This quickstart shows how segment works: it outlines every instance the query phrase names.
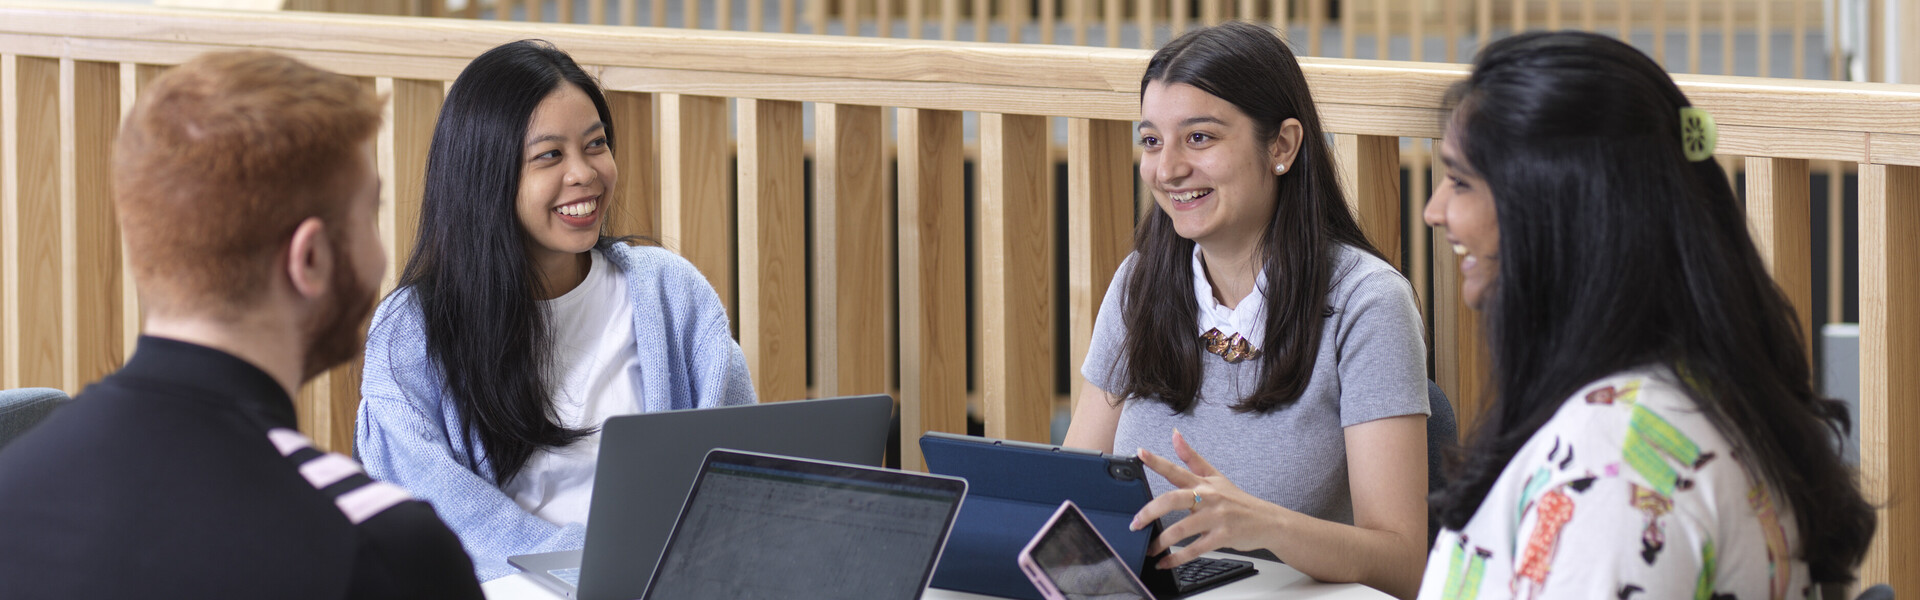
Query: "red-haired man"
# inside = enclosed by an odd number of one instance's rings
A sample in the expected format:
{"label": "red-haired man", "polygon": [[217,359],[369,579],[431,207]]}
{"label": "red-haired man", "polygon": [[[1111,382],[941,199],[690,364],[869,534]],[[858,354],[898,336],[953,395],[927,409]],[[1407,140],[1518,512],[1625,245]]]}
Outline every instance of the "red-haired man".
{"label": "red-haired man", "polygon": [[298,431],[292,398],[303,381],[356,355],[385,265],[376,219],[381,185],[372,152],[381,117],[380,101],[354,80],[266,52],[227,52],[203,55],[166,73],[140,98],[120,132],[112,162],[116,205],[145,319],[144,332],[130,361],[0,453],[0,595],[9,598],[449,598],[480,597],[469,558],[431,509],[399,487],[370,479],[346,456],[320,452]]}

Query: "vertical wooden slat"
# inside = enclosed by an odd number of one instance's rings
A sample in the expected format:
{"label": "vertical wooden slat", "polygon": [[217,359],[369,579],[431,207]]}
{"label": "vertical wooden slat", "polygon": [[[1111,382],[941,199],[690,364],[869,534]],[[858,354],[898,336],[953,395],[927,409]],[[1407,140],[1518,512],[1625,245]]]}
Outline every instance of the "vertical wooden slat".
{"label": "vertical wooden slat", "polygon": [[1517,34],[1527,30],[1527,4],[1526,0],[1511,0],[1512,11],[1511,16],[1512,21],[1511,26],[1511,34]]}
{"label": "vertical wooden slat", "polygon": [[668,27],[667,18],[667,3],[673,0],[647,0],[649,4],[650,14],[651,19],[648,25],[654,27]]}
{"label": "vertical wooden slat", "polygon": [[[561,23],[574,23],[574,0],[555,0],[557,8],[557,20]],[[597,4],[602,0],[589,0],[589,4]]]}
{"label": "vertical wooden slat", "polygon": [[907,37],[913,39],[921,39],[925,37],[924,31],[925,19],[925,0],[906,0]]}
{"label": "vertical wooden slat", "polygon": [[1652,18],[1653,46],[1652,55],[1656,63],[1665,67],[1666,63],[1666,11],[1665,0],[1653,0]]}
{"label": "vertical wooden slat", "polygon": [[841,13],[843,30],[842,35],[851,36],[860,36],[861,10],[861,0],[841,0]]}
{"label": "vertical wooden slat", "polygon": [[887,392],[884,298],[885,258],[882,216],[883,124],[879,107],[816,104],[816,155],[815,238],[816,382],[822,396]]}
{"label": "vertical wooden slat", "polygon": [[701,271],[726,305],[733,323],[739,323],[738,312],[733,301],[733,263],[728,231],[730,221],[727,185],[730,149],[725,98],[670,94],[662,96],[660,189],[661,241],[670,249],[675,250]]}
{"label": "vertical wooden slat", "polygon": [[[1424,49],[1426,12],[1423,5],[1415,5],[1409,9],[1410,23],[1410,51],[1409,60],[1422,63],[1425,59]],[[1383,54],[1382,59],[1391,58]]]}
{"label": "vertical wooden slat", "polygon": [[1201,22],[1205,25],[1210,26],[1218,24],[1222,18],[1222,9],[1221,5],[1224,0],[1198,0],[1200,4],[1200,10]]}
{"label": "vertical wooden slat", "polygon": [[1616,10],[1618,37],[1623,40],[1632,43],[1632,2],[1628,1],[1619,1],[1615,2]]}
{"label": "vertical wooden slat", "polygon": [[1046,118],[1036,116],[984,114],[979,118],[982,192],[980,212],[983,253],[981,274],[985,389],[983,403],[987,436],[1037,442],[1047,440],[1053,393],[1053,324],[1052,264],[1053,204],[1044,185]]}
{"label": "vertical wooden slat", "polygon": [[1271,11],[1270,22],[1272,26],[1279,31],[1291,41],[1290,24],[1291,8],[1289,0],[1273,0],[1269,7]]}
{"label": "vertical wooden slat", "polygon": [[1023,43],[1026,23],[1028,15],[1029,0],[1001,0],[1001,9],[1007,32],[1007,43]]}
{"label": "vertical wooden slat", "polygon": [[702,28],[701,21],[701,0],[684,0],[682,3],[683,19],[682,27],[688,29],[697,29]]}
{"label": "vertical wooden slat", "polygon": [[[1259,0],[1240,0],[1235,17],[1240,20],[1253,21],[1257,19]],[[1285,32],[1282,28],[1281,32],[1284,38]]]}
{"label": "vertical wooden slat", "polygon": [[1920,424],[1920,371],[1913,367],[1920,363],[1920,166],[1862,165],[1859,216],[1861,269],[1860,412],[1861,469],[1869,501],[1880,507],[1878,526],[1861,572],[1861,584],[1889,583],[1897,589],[1920,589],[1920,571],[1912,567],[1920,561],[1920,505],[1910,501],[1920,489]]}
{"label": "vertical wooden slat", "polygon": [[941,11],[940,24],[940,40],[957,40],[957,25],[960,19],[961,12],[960,7],[960,0],[940,0]]}
{"label": "vertical wooden slat", "polygon": [[655,160],[656,136],[654,129],[654,94],[622,92],[606,92],[610,112],[614,122],[616,145],[614,156],[620,174],[618,186],[613,193],[614,208],[609,214],[609,232],[614,235],[660,236],[661,232],[659,173],[660,164]]}
{"label": "vertical wooden slat", "polygon": [[1735,75],[1736,64],[1735,45],[1735,17],[1734,0],[1722,0],[1722,9],[1721,30],[1723,63],[1721,75]]}
{"label": "vertical wooden slat", "polygon": [[[1038,23],[1040,44],[1055,44],[1055,30],[1056,19],[1055,14],[1058,8],[1058,0],[1039,0],[1039,14]],[[1079,0],[1070,0],[1071,3]],[[1024,6],[1024,2],[1019,3]]]}
{"label": "vertical wooden slat", "polygon": [[606,6],[607,0],[588,0],[588,20],[589,24],[604,25],[608,24]]}
{"label": "vertical wooden slat", "polygon": [[795,4],[796,0],[779,0],[778,5],[778,20],[781,33],[795,33],[797,29],[796,9]]}
{"label": "vertical wooden slat", "polygon": [[806,396],[806,295],[803,112],[799,102],[742,99],[738,101],[739,165],[738,169],[740,273],[740,341],[759,397],[763,402],[799,399]]}
{"label": "vertical wooden slat", "polygon": [[[1327,55],[1323,52],[1322,30],[1326,23],[1326,3],[1330,0],[1302,0],[1306,5],[1306,9],[1308,36],[1308,50],[1307,55],[1319,57]],[[1481,0],[1486,3],[1492,0]]]}
{"label": "vertical wooden slat", "polygon": [[1476,0],[1476,20],[1475,24],[1476,40],[1476,54],[1478,49],[1485,48],[1492,40],[1493,31],[1492,26],[1493,19],[1492,10],[1492,0]]}
{"label": "vertical wooden slat", "polygon": [[[1377,60],[1390,60],[1389,51],[1391,38],[1390,23],[1391,10],[1386,0],[1375,0],[1375,16],[1374,20],[1375,40],[1375,54],[1373,58]],[[1417,12],[1417,8],[1409,7],[1409,12]]]}
{"label": "vertical wooden slat", "polygon": [[901,365],[901,466],[925,470],[918,443],[919,434],[929,431],[965,433],[967,400],[966,264],[963,165],[963,120],[960,112],[902,109],[898,120],[900,201],[898,214]]}
{"label": "vertical wooden slat", "polygon": [[443,99],[443,82],[431,80],[383,79],[379,81],[381,92],[388,96],[387,119],[379,133],[378,147],[380,156],[393,158],[381,161],[383,180],[381,222],[390,257],[388,271],[381,288],[383,293],[392,289],[416,241],[425,183],[425,165],[439,109]]}
{"label": "vertical wooden slat", "polygon": [[1597,26],[1597,13],[1595,0],[1582,0],[1581,9],[1581,24],[1580,26],[1583,31],[1591,32],[1595,30]]}
{"label": "vertical wooden slat", "polygon": [[6,327],[6,387],[64,387],[60,348],[63,314],[61,303],[61,252],[59,164],[59,118],[60,60],[11,55],[4,77],[12,87],[3,95],[12,99],[6,126],[8,148],[0,152],[8,158],[7,171],[0,178],[11,182],[0,217],[5,223],[4,250],[0,250],[0,259],[6,260],[5,291],[7,302]]}
{"label": "vertical wooden slat", "polygon": [[766,31],[765,24],[765,4],[764,0],[747,0],[746,4],[747,10],[747,31],[760,32]]}
{"label": "vertical wooden slat", "polygon": [[1561,4],[1562,0],[1548,0],[1547,21],[1547,29],[1550,31],[1557,31],[1563,28],[1563,19],[1562,14],[1563,8]]}
{"label": "vertical wooden slat", "polygon": [[1121,43],[1121,28],[1123,8],[1123,0],[1104,0],[1104,18],[1107,47],[1119,47]]}
{"label": "vertical wooden slat", "polygon": [[1701,35],[1702,16],[1701,6],[1702,0],[1684,0],[1687,5],[1687,73],[1700,73]]}
{"label": "vertical wooden slat", "polygon": [[1177,38],[1189,28],[1189,15],[1192,8],[1191,0],[1169,0],[1169,14],[1168,19],[1171,29],[1169,39]]}
{"label": "vertical wooden slat", "polygon": [[1341,183],[1350,208],[1370,241],[1383,253],[1396,268],[1400,268],[1400,237],[1401,217],[1399,141],[1396,137],[1335,134],[1337,160],[1341,171]]}
{"label": "vertical wooden slat", "polygon": [[[1773,77],[1771,66],[1771,35],[1773,30],[1772,19],[1772,0],[1759,0],[1759,9],[1757,29],[1758,57],[1758,77]],[[1909,7],[1920,8],[1920,4],[1908,3]]]}
{"label": "vertical wooden slat", "polygon": [[1073,45],[1085,46],[1088,42],[1088,30],[1090,26],[1090,8],[1091,0],[1068,0],[1067,8],[1073,33],[1072,41]]}
{"label": "vertical wooden slat", "polygon": [[1792,304],[1801,330],[1809,343],[1815,338],[1812,323],[1811,241],[1809,203],[1810,189],[1808,161],[1803,159],[1749,157],[1745,159],[1746,179],[1746,206],[1749,228],[1756,246],[1776,283]]}
{"label": "vertical wooden slat", "polygon": [[1446,40],[1444,54],[1446,62],[1458,62],[1459,58],[1458,54],[1459,46],[1464,31],[1459,12],[1461,0],[1443,0],[1443,21],[1444,35]]}
{"label": "vertical wooden slat", "polygon": [[973,0],[973,23],[976,42],[988,42],[988,35],[991,28],[991,6],[995,0]]}
{"label": "vertical wooden slat", "polygon": [[[733,0],[711,0],[714,4],[714,29],[723,30],[733,30]],[[758,4],[757,0],[748,0],[750,4]],[[559,0],[564,3],[568,0]],[[601,0],[588,0],[592,2]]]}
{"label": "vertical wooden slat", "polygon": [[460,13],[461,18],[472,19],[477,19],[479,15],[479,2],[476,0],[469,0]]}
{"label": "vertical wooden slat", "polygon": [[[619,20],[621,25],[626,26],[633,26],[637,25],[638,11],[638,0],[619,0]],[[469,0],[471,6],[477,4],[477,0]]]}
{"label": "vertical wooden slat", "polygon": [[1158,5],[1158,0],[1135,0],[1137,27],[1140,33],[1141,49],[1152,49],[1157,47],[1155,27],[1155,11]]}
{"label": "vertical wooden slat", "polygon": [[[1793,14],[1792,39],[1792,72],[1791,77],[1798,79],[1805,78],[1805,65],[1806,41],[1808,26],[1806,18],[1805,0],[1791,0]],[[1912,55],[1920,55],[1920,53],[1913,53]],[[1919,80],[1911,83],[1920,83]]]}
{"label": "vertical wooden slat", "polygon": [[[1095,319],[1112,277],[1129,251],[1133,224],[1132,132],[1129,121],[1070,119],[1068,159],[1069,171],[1067,213],[1069,281],[1068,296],[1071,332],[1068,365],[1075,385],[1068,388],[1077,392],[1084,383],[1077,373],[1089,349]],[[1069,396],[1077,400],[1078,393]]]}
{"label": "vertical wooden slat", "polygon": [[1355,58],[1357,39],[1357,19],[1351,4],[1343,4],[1340,19],[1340,28],[1342,39],[1342,51],[1341,58]]}
{"label": "vertical wooden slat", "polygon": [[114,63],[62,60],[60,114],[61,166],[62,242],[66,269],[62,290],[69,317],[63,321],[65,344],[63,387],[73,392],[118,368],[123,363],[121,293],[122,268],[118,228],[110,186],[111,149],[119,118],[120,84],[119,64]]}

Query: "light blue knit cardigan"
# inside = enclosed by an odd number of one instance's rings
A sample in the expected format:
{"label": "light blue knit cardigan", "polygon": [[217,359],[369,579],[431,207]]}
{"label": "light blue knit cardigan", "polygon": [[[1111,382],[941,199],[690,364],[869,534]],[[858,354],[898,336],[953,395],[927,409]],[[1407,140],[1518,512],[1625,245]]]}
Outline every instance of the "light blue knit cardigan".
{"label": "light blue knit cardigan", "polygon": [[[485,582],[517,571],[506,562],[507,556],[582,548],[585,530],[583,524],[556,525],[524,511],[493,484],[494,470],[477,441],[455,444],[464,429],[438,368],[426,357],[423,321],[410,287],[391,294],[377,309],[368,333],[355,450],[370,476],[401,485],[431,504],[472,556],[478,578]],[[691,263],[664,249],[614,243],[600,246],[608,261],[625,272],[642,375],[641,409],[645,412],[753,403],[754,394],[742,350],[730,334],[728,317],[715,291]]]}

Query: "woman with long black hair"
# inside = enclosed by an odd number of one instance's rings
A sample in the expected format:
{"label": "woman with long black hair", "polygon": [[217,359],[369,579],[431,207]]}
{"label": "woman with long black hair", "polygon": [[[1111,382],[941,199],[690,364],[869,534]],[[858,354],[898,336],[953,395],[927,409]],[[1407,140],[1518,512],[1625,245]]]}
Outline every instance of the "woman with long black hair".
{"label": "woman with long black hair", "polygon": [[1156,202],[1139,224],[1133,252],[1118,271],[1103,302],[1082,373],[1088,382],[1077,405],[1066,444],[1103,451],[1136,452],[1156,474],[1148,479],[1158,497],[1136,516],[1135,529],[1160,518],[1168,525],[1156,548],[1198,537],[1161,562],[1167,568],[1217,548],[1266,551],[1316,579],[1362,583],[1408,598],[1417,585],[1427,536],[1425,344],[1411,286],[1364,237],[1337,182],[1337,171],[1303,72],[1275,31],[1251,24],[1233,23],[1187,32],[1154,54],[1141,78],[1140,177]]}
{"label": "woman with long black hair", "polygon": [[455,80],[441,111],[430,149],[418,240],[395,292],[380,304],[369,331],[356,440],[358,454],[373,477],[400,483],[432,503],[442,519],[461,537],[483,581],[514,572],[504,559],[511,555],[579,548],[583,542],[601,422],[618,414],[751,403],[754,398],[742,351],[730,335],[728,318],[713,288],[690,263],[666,250],[606,235],[607,214],[617,207],[614,124],[599,85],[565,53],[543,42],[520,40],[479,55]]}
{"label": "woman with long black hair", "polygon": [[1813,583],[1851,581],[1875,527],[1875,517],[1836,448],[1848,414],[1841,404],[1816,396],[1794,309],[1770,278],[1749,235],[1741,204],[1713,156],[1712,116],[1693,106],[1657,63],[1621,41],[1586,33],[1534,33],[1496,41],[1479,54],[1470,77],[1449,94],[1455,105],[1439,155],[1449,171],[1424,212],[1460,254],[1464,301],[1484,314],[1494,404],[1476,430],[1467,461],[1435,502],[1443,531],[1429,559],[1420,597],[1797,598],[1808,596]]}

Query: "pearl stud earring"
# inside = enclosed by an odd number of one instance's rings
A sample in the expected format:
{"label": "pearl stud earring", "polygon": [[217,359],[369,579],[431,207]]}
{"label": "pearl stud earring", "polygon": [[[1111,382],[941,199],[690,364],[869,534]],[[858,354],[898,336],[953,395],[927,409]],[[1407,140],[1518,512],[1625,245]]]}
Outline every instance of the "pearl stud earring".
{"label": "pearl stud earring", "polygon": [[1282,163],[1278,164],[1274,167],[1274,171],[1276,175],[1282,175],[1286,172],[1287,168],[1286,164]]}

